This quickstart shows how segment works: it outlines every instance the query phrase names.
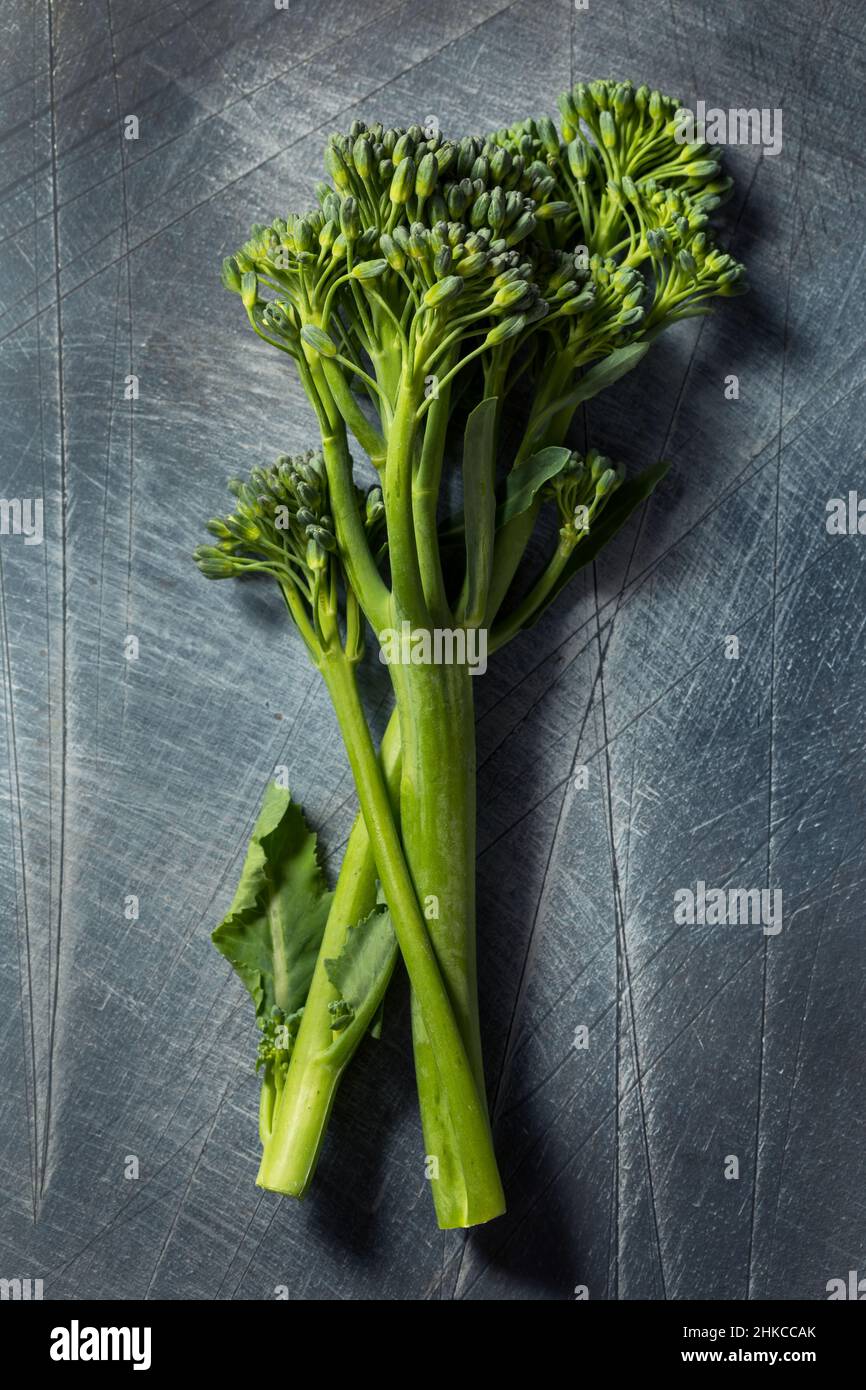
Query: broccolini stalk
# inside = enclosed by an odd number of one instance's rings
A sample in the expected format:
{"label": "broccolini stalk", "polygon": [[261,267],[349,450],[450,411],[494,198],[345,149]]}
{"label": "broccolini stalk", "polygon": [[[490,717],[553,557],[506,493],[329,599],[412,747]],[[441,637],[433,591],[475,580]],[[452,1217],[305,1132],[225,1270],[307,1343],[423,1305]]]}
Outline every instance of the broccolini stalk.
{"label": "broccolini stalk", "polygon": [[[205,577],[222,578],[265,572],[276,578],[292,617],[328,687],[350,761],[367,830],[394,929],[415,993],[420,998],[425,1031],[435,1052],[438,1096],[449,1118],[450,1157],[482,1209],[494,1214],[503,1202],[486,1115],[407,868],[384,777],[361,706],[354,669],[363,650],[356,598],[342,571],[330,515],[328,482],[322,458],[312,453],[295,460],[283,459],[271,470],[254,470],[249,483],[235,483],[236,512],[208,524],[219,544],[199,547],[194,556]],[[300,1129],[301,1147],[316,1155],[343,1061],[351,1055],[352,1038],[369,1027],[390,973],[375,969],[375,986],[364,991],[363,1002],[335,1016],[321,970],[314,970],[300,1022],[311,1020],[302,1037],[297,1008],[288,1031],[279,980],[288,975],[286,938],[282,929],[270,932],[280,1039],[267,1023],[261,1057],[265,1067],[260,1123],[263,1151],[258,1181],[261,1186],[289,1192],[305,1186],[290,1140]],[[296,1074],[304,1086],[289,1081],[292,1051],[299,1042],[304,1064]],[[234,949],[246,923],[234,913],[227,955]],[[365,532],[370,510],[355,491],[353,505]],[[339,593],[345,591],[345,638],[340,628]],[[339,946],[334,934],[327,939],[327,948]],[[338,909],[349,892],[345,879]]]}
{"label": "broccolini stalk", "polygon": [[[562,444],[576,408],[637,364],[658,332],[682,318],[707,311],[708,298],[742,290],[742,267],[715,251],[707,236],[708,213],[730,189],[715,160],[674,140],[674,100],[613,82],[578,86],[562,100],[562,137],[549,119],[454,143],[415,127],[399,132],[356,122],[347,136],[333,136],[324,159],[334,186],[320,184],[318,210],[254,228],[250,241],[223,266],[224,284],[240,293],[255,332],[293,357],[319,421],[337,545],[350,588],[374,628],[487,630],[495,646],[528,626],[657,483],[662,465],[627,483],[598,455],[578,462]],[[483,1093],[474,963],[474,723],[471,676],[465,666],[391,665],[403,747],[399,805],[405,858],[464,1047],[473,1067],[481,1114]],[[475,1107],[471,1140],[429,1021],[424,991],[413,976],[414,1041],[425,1143],[440,1172],[432,1187],[440,1225],[468,1225],[502,1209]],[[464,541],[466,558],[462,587],[448,586],[437,513],[447,428],[467,384],[478,402],[466,422],[463,453],[464,515],[446,539]],[[381,473],[386,540],[374,545],[358,514],[347,434],[352,432]],[[518,571],[545,497],[556,502],[561,522],[556,549],[542,573],[528,582]],[[533,388],[523,437],[497,486],[503,400],[521,378]],[[355,766],[363,808],[365,767]],[[376,861],[391,903],[378,846]],[[336,708],[351,701],[335,689]]]}
{"label": "broccolini stalk", "polygon": [[[377,888],[376,864],[363,814],[359,814],[349,837],[305,1003],[282,1086],[278,1112],[267,1136],[267,1169],[263,1159],[263,1185],[292,1196],[303,1197],[314,1174],[330,1113],[344,1071],[368,1028],[375,1028],[376,1013],[391,974],[390,965],[383,975],[380,988],[367,994],[362,1009],[355,1009],[347,1026],[342,1021],[342,992],[332,977],[334,961],[340,959],[353,930],[350,924],[363,922],[376,910]],[[398,802],[400,770],[398,724],[392,718],[379,753],[392,805]]]}

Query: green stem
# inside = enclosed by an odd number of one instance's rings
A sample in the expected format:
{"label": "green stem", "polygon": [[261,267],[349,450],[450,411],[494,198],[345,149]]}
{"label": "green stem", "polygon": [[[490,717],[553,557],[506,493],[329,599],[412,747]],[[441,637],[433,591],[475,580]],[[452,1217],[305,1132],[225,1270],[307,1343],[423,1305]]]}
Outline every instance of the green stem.
{"label": "green stem", "polygon": [[[457,1020],[465,1018],[460,1005],[451,1001],[404,856],[386,786],[361,705],[354,672],[341,651],[325,655],[320,666],[332,698],[351,765],[377,869],[415,997],[426,1044],[422,1112],[428,1154],[439,1161],[440,1180],[432,1183],[440,1225],[452,1227],[478,1224],[503,1212],[504,1199],[493,1150],[486,1109]],[[274,1155],[259,1176],[260,1185],[270,1186],[281,1177],[278,1160],[288,1142],[281,1103],[268,1148]],[[329,1107],[315,1088],[315,1078],[308,1078],[301,1097],[301,1109],[319,1115],[323,1130]],[[474,834],[468,847],[464,846],[456,872],[465,878],[464,863],[471,858],[474,875]],[[439,675],[446,669],[469,679],[466,668],[404,668]],[[407,800],[414,818],[427,799],[426,792]],[[328,1063],[323,1059],[325,1085],[334,1089]],[[466,956],[453,964],[459,969],[471,964]],[[447,898],[449,887],[447,877],[438,889]],[[429,757],[432,745],[425,739],[425,757]],[[474,825],[474,775],[471,816]],[[316,1143],[314,1124],[310,1144]],[[435,1095],[435,1114],[430,1106]]]}
{"label": "green stem", "polygon": [[367,419],[354,397],[343,372],[339,365],[327,359],[323,359],[323,371],[333,398],[346,424],[362,447],[368,454],[376,467],[381,467],[384,461],[385,443],[382,434]]}
{"label": "green stem", "polygon": [[349,582],[374,627],[381,627],[385,618],[388,590],[378,570],[367,539],[355,486],[344,422],[331,395],[321,364],[319,361],[310,364],[310,372],[326,415],[321,430],[322,450],[327,473],[329,490],[341,555]]}
{"label": "green stem", "polygon": [[[530,541],[541,507],[541,500],[537,497],[527,509],[510,520],[499,530],[495,539],[492,572],[487,605],[486,621],[489,627],[505,599]],[[514,468],[538,449],[563,442],[574,413],[573,409],[546,423],[541,419],[549,402],[560,397],[565,383],[573,372],[573,366],[564,354],[563,360],[553,362],[534,398],[530,418],[514,462]]]}
{"label": "green stem", "polygon": [[[376,899],[376,869],[369,836],[362,816],[356,821],[348,841],[303,1014],[279,1102],[275,1107],[271,1090],[268,1104],[269,1116],[262,1142],[264,1150],[258,1180],[259,1186],[302,1198],[313,1178],[327,1124],[342,1074],[360,1043],[381,1000],[386,984],[342,1034],[332,1034],[328,1005],[339,996],[325,969],[325,962],[340,955],[349,928],[363,919],[374,907]],[[399,725],[394,714],[383,737],[380,754],[383,775],[392,801],[398,801],[400,768]]]}
{"label": "green stem", "polygon": [[498,649],[517,636],[524,624],[530,619],[559,580],[574,549],[574,542],[560,540],[556,550],[535,584],[507,616],[497,624],[490,637],[490,646]]}
{"label": "green stem", "polygon": [[[466,665],[392,666],[391,671],[397,696],[403,754],[400,806],[403,840],[416,891],[426,916],[436,957],[472,1068],[488,1135],[477,997],[475,933],[475,831],[476,809],[474,724],[471,677]],[[504,1209],[489,1190],[477,1191],[464,1164],[444,1078],[437,1064],[438,1044],[429,1028],[423,998],[413,992],[413,1035],[418,1093],[433,1193],[440,1227],[448,1228],[481,1223]]]}
{"label": "green stem", "polygon": [[507,595],[512,582],[524,555],[535,526],[541,506],[540,500],[536,497],[526,510],[513,517],[501,527],[495,538],[492,569],[487,601],[486,623],[489,627]]}
{"label": "green stem", "polygon": [[434,623],[443,627],[449,624],[450,617],[441,562],[437,529],[437,506],[440,489],[445,440],[450,408],[450,388],[446,387],[434,402],[426,422],[419,463],[412,482],[412,505],[422,586],[429,611]]}
{"label": "green stem", "polygon": [[[413,381],[408,377],[401,382],[388,443],[388,451],[384,479],[384,498],[386,513],[393,598],[392,609],[396,606],[395,627],[405,618],[420,626],[430,626],[430,618],[423,586],[416,542],[412,496],[413,466],[416,449],[417,426],[415,417],[416,399]],[[367,612],[377,632],[384,626]]]}

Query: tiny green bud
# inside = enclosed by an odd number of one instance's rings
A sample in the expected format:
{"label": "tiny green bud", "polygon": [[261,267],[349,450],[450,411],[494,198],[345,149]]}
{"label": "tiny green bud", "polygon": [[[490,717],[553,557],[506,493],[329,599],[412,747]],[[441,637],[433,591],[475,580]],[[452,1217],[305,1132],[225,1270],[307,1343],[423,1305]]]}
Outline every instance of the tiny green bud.
{"label": "tiny green bud", "polygon": [[568,215],[572,210],[570,204],[564,201],[554,201],[541,204],[535,208],[534,217],[539,220],[551,220]]}
{"label": "tiny green bud", "polygon": [[222,261],[221,278],[223,286],[230,291],[236,293],[241,293],[241,273],[236,258],[229,256]]}
{"label": "tiny green bud", "polygon": [[204,546],[198,546],[193,553],[193,559],[205,578],[216,579],[233,577],[238,571],[236,564],[214,547]]}
{"label": "tiny green bud", "polygon": [[304,343],[320,356],[331,358],[337,355],[337,347],[325,331],[316,325],[304,325],[300,335]]}
{"label": "tiny green bud", "polygon": [[375,279],[382,275],[388,268],[387,260],[381,258],[373,260],[363,261],[354,266],[351,272],[353,278],[363,281]]}
{"label": "tiny green bud", "polygon": [[510,308],[516,306],[526,297],[527,291],[526,281],[520,280],[514,280],[498,290],[493,300],[493,308]]}
{"label": "tiny green bud", "polygon": [[578,179],[587,179],[591,166],[591,156],[589,148],[586,143],[581,137],[577,136],[570,143],[567,148],[569,167],[574,177]]}
{"label": "tiny green bud", "polygon": [[249,271],[242,276],[241,285],[241,293],[242,299],[245,309],[249,312],[253,309],[257,302],[258,298],[258,291],[257,278],[255,272]]}
{"label": "tiny green bud", "polygon": [[396,271],[402,271],[406,263],[405,253],[392,237],[387,234],[382,234],[380,238],[380,249],[389,266]]}
{"label": "tiny green bud", "polygon": [[457,147],[454,143],[449,141],[442,144],[435,152],[435,156],[440,175],[444,175],[449,172],[457,159],[458,152]]}
{"label": "tiny green bud", "polygon": [[324,223],[319,235],[319,243],[323,250],[328,251],[332,248],[338,234],[338,228],[337,224],[333,219],[329,219]]}
{"label": "tiny green bud", "polygon": [[506,211],[504,191],[501,186],[496,186],[491,194],[487,214],[487,223],[495,232],[504,227]]}
{"label": "tiny green bud", "polygon": [[596,497],[601,498],[611,491],[617,483],[618,479],[615,469],[609,467],[600,477],[596,484]]}
{"label": "tiny green bud", "polygon": [[500,345],[520,333],[527,323],[525,315],[514,315],[504,319],[489,331],[483,345],[486,349]]}
{"label": "tiny green bud", "polygon": [[611,149],[615,148],[617,144],[617,135],[616,124],[612,113],[608,110],[605,110],[600,113],[599,124],[602,140],[606,148]]}
{"label": "tiny green bud", "polygon": [[338,147],[332,143],[326,147],[324,159],[326,167],[333,180],[335,185],[339,190],[344,191],[350,187],[350,175],[344,159]]}
{"label": "tiny green bud", "polygon": [[534,229],[536,224],[537,212],[524,212],[509,230],[506,237],[506,244],[510,248],[515,246],[526,237],[530,235]]}
{"label": "tiny green bud", "polygon": [[307,540],[306,553],[306,562],[309,569],[314,572],[323,572],[327,566],[327,553],[316,538],[312,536]]}
{"label": "tiny green bud", "polygon": [[308,508],[314,510],[318,507],[320,500],[318,490],[303,480],[299,480],[296,485],[296,492],[298,497],[304,508]]}
{"label": "tiny green bud", "polygon": [[[595,115],[595,107],[589,86],[585,83],[581,82],[574,85],[572,93],[575,111],[585,120],[593,119]],[[578,124],[576,119],[573,124]]]}
{"label": "tiny green bud", "polygon": [[579,123],[577,110],[573,101],[570,93],[564,92],[559,95],[557,102],[564,121],[571,127],[576,129]]}
{"label": "tiny green bud", "polygon": [[494,181],[498,183],[505,179],[511,170],[513,163],[511,152],[505,148],[501,147],[496,149],[490,161],[490,173]]}
{"label": "tiny green bud", "polygon": [[472,228],[477,230],[482,228],[486,223],[488,211],[490,204],[490,193],[486,191],[477,197],[471,209],[469,216],[469,221]]}
{"label": "tiny green bud", "polygon": [[719,165],[718,161],[710,159],[702,159],[693,161],[684,165],[684,172],[693,178],[702,179],[714,177],[719,171]]}
{"label": "tiny green bud", "polygon": [[415,191],[418,196],[425,198],[431,195],[435,189],[438,177],[438,165],[435,155],[428,152],[421,160],[418,166],[415,181]]}
{"label": "tiny green bud", "polygon": [[406,131],[397,139],[394,145],[391,157],[396,167],[397,166],[415,153],[415,143],[410,133]]}
{"label": "tiny green bud", "polygon": [[464,281],[459,275],[450,275],[434,284],[424,295],[422,302],[427,308],[434,308],[447,303],[458,297],[464,291]]}
{"label": "tiny green bud", "polygon": [[595,291],[591,288],[587,288],[577,296],[567,301],[562,305],[561,312],[567,316],[577,315],[591,308],[595,300]]}
{"label": "tiny green bud", "polygon": [[328,531],[320,525],[313,524],[307,526],[307,532],[308,540],[318,545],[324,553],[336,551],[336,540],[332,532]]}
{"label": "tiny green bud", "polygon": [[352,195],[342,201],[340,208],[340,225],[341,231],[347,242],[352,242],[356,240],[361,230],[360,214],[357,201]]}
{"label": "tiny green bud", "polygon": [[618,85],[615,90],[614,95],[614,106],[619,115],[628,115],[631,111],[634,104],[634,89],[630,82],[625,82]]}
{"label": "tiny green bud", "polygon": [[590,449],[586,455],[586,464],[590,470],[591,479],[594,485],[602,475],[610,466],[610,460],[596,449]]}
{"label": "tiny green bud", "polygon": [[367,494],[365,501],[365,512],[367,524],[371,524],[380,518],[384,513],[384,506],[382,488],[374,485]]}
{"label": "tiny green bud", "polygon": [[328,1002],[328,1008],[330,1019],[330,1024],[332,1031],[339,1032],[345,1029],[353,1020],[355,1015],[352,1006],[343,998]]}
{"label": "tiny green bud", "polygon": [[462,216],[469,204],[470,193],[462,183],[450,185],[446,195],[446,201],[449,215],[454,219]]}
{"label": "tiny green bud", "polygon": [[373,166],[373,150],[369,139],[362,135],[355,142],[353,149],[353,161],[356,171],[361,178],[365,180],[369,177]]}
{"label": "tiny green bud", "polygon": [[548,155],[556,156],[559,152],[559,138],[553,122],[549,117],[544,116],[537,122],[538,135],[541,143]]}
{"label": "tiny green bud", "polygon": [[301,253],[311,252],[314,248],[314,238],[313,229],[304,217],[296,219],[292,229],[292,233],[297,251]]}
{"label": "tiny green bud", "polygon": [[399,205],[407,203],[414,192],[416,171],[414,160],[410,157],[406,157],[397,166],[391,181],[389,197],[392,203]]}

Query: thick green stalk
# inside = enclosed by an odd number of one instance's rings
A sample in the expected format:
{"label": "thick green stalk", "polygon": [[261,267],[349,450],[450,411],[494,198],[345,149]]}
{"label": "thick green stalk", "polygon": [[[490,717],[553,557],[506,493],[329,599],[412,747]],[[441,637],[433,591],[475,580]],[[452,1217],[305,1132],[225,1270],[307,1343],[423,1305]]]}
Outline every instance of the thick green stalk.
{"label": "thick green stalk", "polygon": [[[339,997],[325,970],[325,961],[339,956],[349,928],[363,919],[374,907],[376,899],[376,867],[365,823],[359,816],[349,837],[304,1011],[279,1103],[269,1117],[262,1138],[264,1150],[258,1180],[260,1186],[298,1197],[303,1196],[311,1182],[340,1079],[368,1027],[387,985],[341,1034],[332,1033],[328,1005]],[[396,804],[399,797],[400,763],[399,725],[395,714],[387,727],[380,750],[380,762],[392,802]]]}
{"label": "thick green stalk", "polygon": [[[377,869],[429,1043],[429,1062],[435,1068],[438,1103],[436,1137],[442,1136],[447,1123],[448,1151],[435,1155],[459,1176],[446,1212],[449,1226],[466,1226],[488,1220],[504,1211],[504,1198],[492,1146],[486,1110],[436,956],[406,862],[386,786],[361,706],[354,671],[342,652],[327,654],[320,666],[332,698],[351,765]],[[276,1155],[283,1152],[282,1109],[280,1105],[268,1147]],[[259,1177],[260,1186],[276,1186],[281,1176],[276,1158]],[[306,1098],[314,1110],[320,1102],[308,1093]],[[427,1081],[428,1093],[433,1085],[432,1078]]]}
{"label": "thick green stalk", "polygon": [[[484,1127],[488,1152],[494,1162],[486,1106],[478,1018],[475,961],[475,768],[473,703],[469,670],[466,665],[396,663],[390,666],[398,707],[403,758],[400,804],[403,843],[415,890],[424,910],[435,954],[475,1078],[479,1105],[478,1119]],[[437,1218],[442,1228],[467,1226],[488,1220],[505,1209],[502,1195],[479,1183],[464,1159],[464,1145],[425,1008],[424,994],[413,983],[413,1032],[419,1100]],[[401,385],[388,442],[385,489],[392,582],[392,626],[398,630],[408,619],[414,632],[425,629],[431,638],[433,625],[420,570],[411,487],[417,455],[417,400],[419,384],[407,377]],[[435,438],[439,423],[433,415],[434,447],[428,447],[427,468],[437,473],[440,441]]]}
{"label": "thick green stalk", "polygon": [[[400,721],[403,762],[400,803],[403,840],[415,887],[426,918],[437,959],[473,1070],[487,1121],[477,999],[475,936],[475,833],[476,811],[474,718],[470,673],[466,665],[404,665],[392,667]],[[480,1202],[460,1161],[448,1099],[436,1063],[437,1046],[428,1029],[422,999],[413,993],[413,1034],[417,1082],[432,1190],[440,1227],[447,1228],[475,1224],[499,1213]]]}
{"label": "thick green stalk", "polygon": [[[475,757],[472,679],[466,666],[392,666],[405,755],[399,793],[404,845],[417,897],[424,906],[436,958],[473,1073],[490,1162],[494,1163],[487,1119],[478,1013],[475,950]],[[322,963],[338,951],[347,927],[371,907],[376,877],[364,825],[358,824],[350,841],[325,939],[283,1093],[273,1118],[273,1136],[266,1146],[259,1182],[301,1195],[311,1179],[339,1079],[360,1038],[348,1030],[336,1050],[326,1006],[335,995]],[[412,498],[407,486],[412,475],[416,432],[411,384],[405,381],[390,432],[386,486],[393,579],[395,627],[409,613],[416,623],[443,618],[439,574],[417,539],[432,515],[424,506],[426,494],[435,495],[444,433],[445,409],[429,418]],[[455,1126],[453,1095],[417,990],[413,989],[413,1035],[421,1115],[438,1219],[442,1227],[466,1226],[491,1218],[504,1208],[498,1180],[478,1182],[476,1171],[465,1159],[465,1138]],[[536,520],[536,507],[503,539],[489,607],[490,620],[505,596]],[[340,697],[331,687],[355,769]],[[339,449],[336,439],[327,439],[326,448]]]}

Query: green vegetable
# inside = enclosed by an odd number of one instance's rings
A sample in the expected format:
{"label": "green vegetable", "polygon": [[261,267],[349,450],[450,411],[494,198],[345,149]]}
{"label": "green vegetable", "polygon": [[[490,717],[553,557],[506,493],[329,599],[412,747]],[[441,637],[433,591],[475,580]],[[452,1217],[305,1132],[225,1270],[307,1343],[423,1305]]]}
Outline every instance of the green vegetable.
{"label": "green vegetable", "polygon": [[[475,766],[473,676],[466,660],[389,662],[396,709],[377,759],[356,684],[366,621],[378,637],[402,631],[431,638],[429,650],[459,652],[485,639],[491,653],[536,620],[577,570],[591,561],[659,482],[667,465],[656,463],[632,477],[596,450],[576,455],[565,441],[577,409],[638,365],[661,330],[744,288],[742,267],[714,248],[708,215],[731,189],[716,160],[676,142],[675,100],[627,83],[578,84],[560,99],[562,122],[528,120],[489,136],[454,139],[357,122],[328,143],[317,209],[253,228],[249,241],[223,265],[223,284],[239,295],[255,332],[291,357],[318,421],[319,448],[233,484],[235,510],[208,525],[216,543],[195,552],[205,577],[270,574],[330,691],[361,805],[311,970],[265,1020],[262,1186],[302,1196],[312,1177],[339,1079],[365,1032],[376,1030],[398,946],[412,986],[413,1044],[428,1171],[440,1226],[466,1226],[489,1220],[505,1208],[487,1117],[475,972]],[[242,951],[236,927],[219,929],[241,968],[275,979],[274,942],[284,953],[299,931],[263,931],[261,894]],[[548,562],[533,573],[524,556],[540,517],[553,513],[558,533]],[[456,455],[462,476],[463,512],[441,525],[440,498],[446,464]],[[365,493],[356,485],[351,438],[377,468],[381,484]],[[286,921],[308,921],[301,889],[280,904]],[[256,855],[281,854],[271,831],[260,831]],[[505,400],[526,402],[517,432],[502,408]],[[312,963],[313,943],[304,937],[305,971]]]}
{"label": "green vegetable", "polygon": [[310,832],[298,807],[286,792],[270,784],[249,844],[240,882],[228,913],[211,938],[219,951],[229,960],[253,998],[257,1022],[264,1035],[259,1047],[258,1066],[263,1068],[260,1114],[260,1132],[264,1143],[271,1126],[274,1108],[281,1094],[291,1054],[324,933],[331,900],[316,856],[316,837]]}

